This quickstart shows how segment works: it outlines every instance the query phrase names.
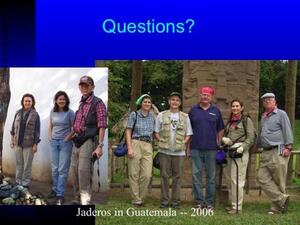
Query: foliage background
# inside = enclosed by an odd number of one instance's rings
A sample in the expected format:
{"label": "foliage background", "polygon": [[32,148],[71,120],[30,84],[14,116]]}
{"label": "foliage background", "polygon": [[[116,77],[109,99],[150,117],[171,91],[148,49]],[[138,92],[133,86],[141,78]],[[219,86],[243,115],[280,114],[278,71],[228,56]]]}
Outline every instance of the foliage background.
{"label": "foliage background", "polygon": [[[143,61],[143,72],[142,93],[147,93],[152,96],[154,104],[158,107],[160,111],[167,108],[167,98],[170,92],[175,91],[182,93],[182,78],[183,68],[182,61],[171,61],[156,60],[152,61]],[[109,67],[109,128],[111,128],[129,109],[132,75],[132,61],[105,61],[105,66]],[[275,93],[278,106],[283,109],[285,108],[285,100],[284,96],[286,85],[285,79],[287,75],[287,61],[279,60],[270,60],[266,61],[260,61],[260,95],[266,92],[271,92]],[[298,66],[297,79],[296,114],[296,119],[300,119],[300,66]],[[260,113],[262,110],[262,106],[260,106]]]}

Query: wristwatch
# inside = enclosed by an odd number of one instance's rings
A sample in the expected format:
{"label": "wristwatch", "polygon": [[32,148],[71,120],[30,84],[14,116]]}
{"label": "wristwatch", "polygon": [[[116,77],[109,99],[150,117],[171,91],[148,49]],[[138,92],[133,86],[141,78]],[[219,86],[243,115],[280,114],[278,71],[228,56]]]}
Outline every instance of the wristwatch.
{"label": "wristwatch", "polygon": [[103,148],[104,144],[103,142],[99,142],[98,147]]}

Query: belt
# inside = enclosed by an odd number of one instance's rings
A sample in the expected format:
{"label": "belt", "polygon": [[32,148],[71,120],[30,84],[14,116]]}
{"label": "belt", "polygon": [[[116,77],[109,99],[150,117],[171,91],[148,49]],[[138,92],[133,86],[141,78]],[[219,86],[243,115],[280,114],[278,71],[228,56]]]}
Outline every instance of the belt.
{"label": "belt", "polygon": [[132,139],[143,141],[149,143],[151,143],[151,141],[150,137],[133,137]]}
{"label": "belt", "polygon": [[271,147],[263,148],[264,151],[269,151],[275,148],[277,148],[277,146],[269,146]]}

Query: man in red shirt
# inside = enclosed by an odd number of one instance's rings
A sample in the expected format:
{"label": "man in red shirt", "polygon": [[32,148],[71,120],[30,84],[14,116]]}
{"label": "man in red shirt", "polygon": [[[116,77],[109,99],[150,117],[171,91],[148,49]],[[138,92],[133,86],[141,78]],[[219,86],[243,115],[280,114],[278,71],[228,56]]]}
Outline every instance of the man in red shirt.
{"label": "man in red shirt", "polygon": [[75,198],[75,202],[85,205],[90,203],[92,190],[91,186],[93,166],[93,157],[99,159],[103,154],[103,143],[105,131],[107,124],[107,116],[106,107],[102,100],[94,95],[93,91],[95,87],[93,79],[89,76],[80,77],[79,88],[82,95],[79,108],[76,112],[73,130],[75,133],[73,139],[75,146],[73,150],[71,168],[73,175],[73,183]]}

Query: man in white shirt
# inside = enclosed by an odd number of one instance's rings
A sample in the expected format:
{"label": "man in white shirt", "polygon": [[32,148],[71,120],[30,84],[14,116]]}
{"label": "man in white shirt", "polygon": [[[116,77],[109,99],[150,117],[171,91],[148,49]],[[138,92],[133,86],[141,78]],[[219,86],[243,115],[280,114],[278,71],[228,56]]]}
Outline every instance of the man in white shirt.
{"label": "man in white shirt", "polygon": [[180,199],[181,179],[185,154],[186,144],[189,140],[192,134],[192,129],[190,121],[188,114],[180,111],[181,101],[181,94],[177,92],[172,92],[169,97],[169,104],[170,106],[169,110],[164,111],[159,114],[156,119],[155,128],[155,136],[159,142],[159,155],[161,178],[161,202],[160,207],[165,208],[169,206],[169,178],[172,178],[172,198],[171,207],[178,209],[180,206]]}

